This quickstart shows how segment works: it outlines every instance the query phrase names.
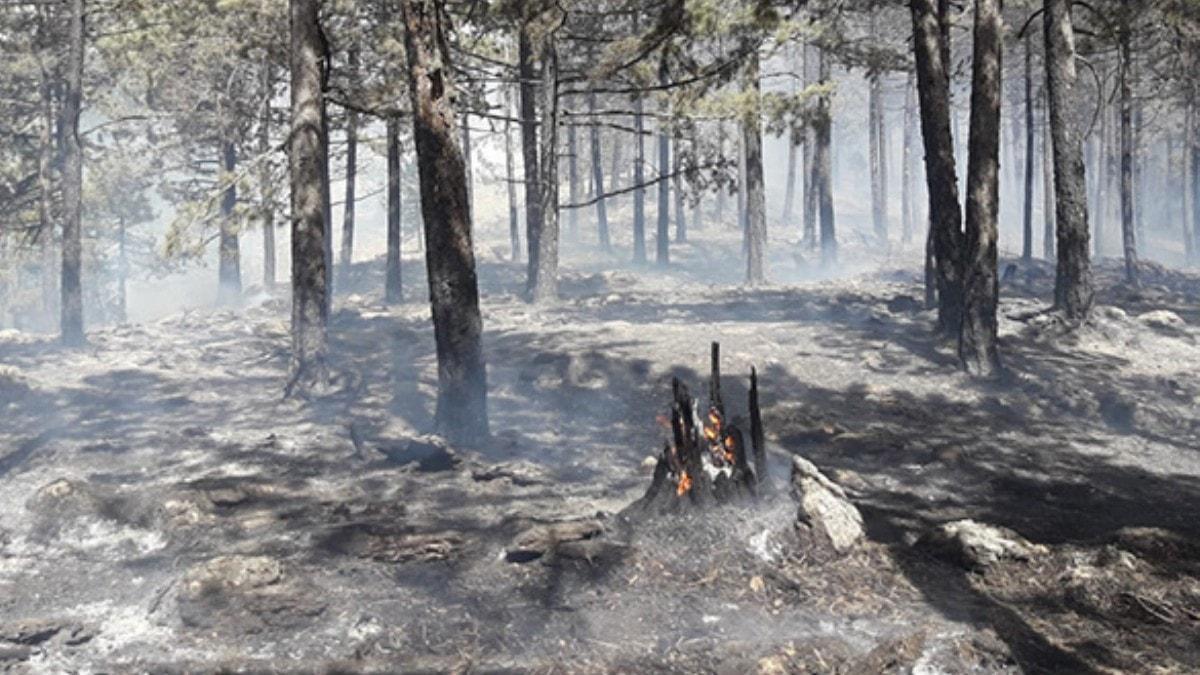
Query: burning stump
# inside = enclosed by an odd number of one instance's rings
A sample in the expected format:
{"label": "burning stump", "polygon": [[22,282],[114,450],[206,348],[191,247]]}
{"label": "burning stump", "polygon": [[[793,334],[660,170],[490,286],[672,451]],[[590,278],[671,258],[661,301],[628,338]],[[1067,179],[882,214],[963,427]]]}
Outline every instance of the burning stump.
{"label": "burning stump", "polygon": [[714,341],[711,352],[711,373],[709,381],[708,405],[702,410],[685,385],[676,378],[672,382],[673,400],[669,417],[659,416],[660,423],[670,428],[671,435],[656,463],[651,484],[643,497],[631,506],[630,511],[671,512],[685,507],[732,501],[754,496],[767,487],[766,450],[758,399],[756,370],[751,369],[749,399],[749,439],[739,425],[728,416],[721,394],[720,345]]}

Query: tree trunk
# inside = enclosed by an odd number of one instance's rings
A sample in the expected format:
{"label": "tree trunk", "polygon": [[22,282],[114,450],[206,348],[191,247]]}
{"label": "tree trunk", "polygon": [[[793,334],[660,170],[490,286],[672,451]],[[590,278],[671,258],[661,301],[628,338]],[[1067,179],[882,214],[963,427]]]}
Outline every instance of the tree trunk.
{"label": "tree trunk", "polygon": [[68,347],[82,346],[85,342],[83,318],[81,276],[82,258],[81,227],[82,186],[82,153],[79,132],[84,56],[84,0],[70,0],[68,45],[62,115],[63,137],[63,176],[64,222],[62,240],[60,319],[61,342]]}
{"label": "tree trunk", "polygon": [[480,312],[464,158],[454,137],[455,117],[452,105],[452,85],[440,3],[436,0],[406,0],[402,3],[409,88],[420,181],[421,205],[427,242],[426,259],[438,364],[438,396],[435,417],[436,431],[455,442],[474,443],[484,441],[489,435],[487,411],[487,380],[482,348],[482,321]]}
{"label": "tree trunk", "polygon": [[1119,62],[1120,132],[1120,205],[1126,282],[1134,286],[1138,286],[1137,254],[1134,224],[1134,177],[1133,154],[1134,150],[1132,121],[1133,109],[1131,78],[1131,51],[1132,33],[1130,11],[1122,10],[1119,14],[1121,23],[1118,33]]}
{"label": "tree trunk", "polygon": [[237,199],[237,183],[235,176],[237,161],[237,152],[235,144],[227,139],[221,142],[221,165],[222,169],[219,180],[225,183],[222,197],[219,239],[219,284],[217,300],[218,305],[227,306],[236,303],[241,294],[240,255],[237,227],[234,219]]}
{"label": "tree trunk", "polygon": [[680,149],[682,145],[682,135],[677,130],[674,136],[674,151],[672,155],[672,187],[676,228],[675,233],[675,241],[680,244],[687,241],[687,227],[685,207],[685,198],[683,188],[683,169]]}
{"label": "tree trunk", "polygon": [[601,143],[599,127],[596,123],[596,96],[594,92],[589,94],[588,104],[592,122],[589,130],[591,151],[591,162],[596,201],[597,233],[599,247],[608,252],[611,248],[608,224],[604,177],[601,152]]}
{"label": "tree trunk", "polygon": [[[718,185],[716,200],[716,219],[719,226],[724,227],[727,208],[728,188],[724,185]],[[722,158],[726,157],[726,141],[727,135],[725,121],[720,119],[717,123],[717,133],[718,155]]]}
{"label": "tree trunk", "polygon": [[505,117],[504,125],[505,163],[506,177],[506,189],[511,250],[511,260],[518,263],[521,259],[521,254],[519,230],[519,220],[516,191],[516,182],[515,161],[511,128],[512,124],[509,118],[513,113],[513,87],[505,85],[503,90]]}
{"label": "tree trunk", "polygon": [[966,247],[966,265],[964,269],[964,313],[959,342],[959,358],[967,372],[983,376],[995,376],[1000,370],[997,331],[998,283],[997,254],[1000,114],[1001,101],[1002,22],[1000,12],[1000,0],[976,0],[972,76],[965,239]]}
{"label": "tree trunk", "polygon": [[[788,136],[788,151],[783,211],[781,221],[785,231],[791,227],[794,214],[795,186],[797,179],[797,158],[800,142],[800,133],[796,125],[792,123],[789,127]],[[787,59],[790,67],[795,67],[793,53],[789,51]],[[794,83],[791,88],[791,93],[796,94],[796,88]]]}
{"label": "tree trunk", "polygon": [[[816,193],[815,203],[819,224],[822,265],[831,266],[837,263],[837,247],[831,178],[832,163],[831,152],[832,130],[831,102],[829,93],[819,95],[813,123],[814,149],[811,184]],[[823,88],[827,88],[831,76],[829,59],[824,50],[819,50],[818,55],[818,84]]]}
{"label": "tree trunk", "polygon": [[542,226],[537,241],[537,258],[531,281],[530,296],[534,303],[552,302],[558,295],[559,219],[558,199],[559,191],[558,168],[558,58],[554,34],[544,36],[542,59],[542,94],[543,98],[541,123],[540,190]]}
{"label": "tree trunk", "polygon": [[[698,139],[698,128],[700,124],[700,120],[693,120],[690,128],[689,139],[689,144],[693,154],[689,172],[688,185],[693,188],[693,196],[691,200],[692,212],[691,228],[698,230],[703,229],[704,224],[703,213],[703,201],[704,193],[693,184],[691,178],[691,171],[694,170],[699,161],[700,147]],[[686,230],[684,240],[686,242]]]}
{"label": "tree trunk", "polygon": [[764,251],[767,235],[763,162],[763,145],[761,129],[760,92],[759,74],[760,68],[757,47],[749,51],[746,63],[744,91],[750,94],[750,110],[743,112],[742,128],[745,168],[746,224],[747,257],[746,268],[746,283],[751,286],[765,282]]}
{"label": "tree trunk", "polygon": [[1033,94],[1033,76],[1032,63],[1033,41],[1032,35],[1026,39],[1024,54],[1024,91],[1025,125],[1024,180],[1023,221],[1023,236],[1022,259],[1028,262],[1032,260],[1033,250],[1033,194],[1034,182],[1033,178],[1035,149],[1034,142],[1035,120]]}
{"label": "tree trunk", "polygon": [[1188,185],[1185,189],[1191,193],[1190,201],[1191,209],[1189,215],[1192,228],[1192,238],[1197,257],[1200,260],[1200,134],[1196,134],[1196,127],[1200,122],[1200,113],[1196,112],[1195,102],[1193,98],[1191,123],[1189,127],[1191,139],[1185,151],[1185,161],[1189,161],[1189,172],[1190,180]]}
{"label": "tree trunk", "polygon": [[464,162],[466,180],[468,215],[469,217],[473,217],[474,210],[473,205],[475,193],[474,184],[474,180],[472,142],[469,123],[469,116],[468,112],[464,110],[461,116],[461,144]]}
{"label": "tree trunk", "polygon": [[116,318],[119,323],[125,323],[128,317],[127,312],[127,283],[129,266],[127,253],[126,226],[124,217],[118,217],[118,278]]}
{"label": "tree trunk", "polygon": [[259,212],[263,236],[263,278],[264,288],[269,291],[274,288],[276,277],[276,251],[274,221],[274,179],[267,156],[271,151],[270,131],[271,117],[271,101],[274,92],[271,68],[270,54],[265,50],[260,73],[260,94],[262,98],[258,132],[258,151],[260,155],[259,174]]}
{"label": "tree trunk", "polygon": [[913,162],[913,131],[915,112],[915,75],[910,71],[906,77],[903,125],[903,135],[901,181],[902,235],[902,244],[909,244],[912,240],[916,218],[914,213],[915,203],[912,192],[913,182],[912,168]]}
{"label": "tree trunk", "polygon": [[322,159],[327,144],[323,87],[326,49],[319,21],[319,0],[290,0],[291,48],[291,118],[290,145],[292,292],[292,355],[287,393],[323,388],[329,380],[327,357],[328,280],[326,268],[326,241],[329,235],[328,211],[322,173]]}
{"label": "tree trunk", "polygon": [[[339,286],[345,286],[349,278],[353,255],[354,230],[355,226],[357,153],[358,135],[358,113],[348,109],[347,114],[346,141],[346,163],[345,196],[343,212],[342,235],[338,268]],[[356,50],[350,50],[348,56],[350,73],[352,77],[358,74],[358,59]]]}
{"label": "tree trunk", "polygon": [[39,190],[38,209],[38,233],[41,263],[41,304],[45,317],[51,317],[57,313],[57,287],[54,243],[53,201],[54,192],[53,165],[57,152],[54,129],[55,120],[52,84],[54,75],[43,62],[39,90],[42,123],[39,132],[38,186]]}
{"label": "tree trunk", "polygon": [[738,129],[739,133],[737,140],[738,168],[736,202],[738,231],[742,234],[742,252],[744,256],[748,247],[748,222],[746,210],[746,160],[745,129],[739,120]]}
{"label": "tree trunk", "polygon": [[[883,182],[883,143],[880,133],[882,129],[882,100],[880,72],[873,67],[868,74],[868,117],[869,163],[871,190],[872,220],[875,237],[878,243],[885,244],[887,240],[886,205]],[[878,13],[873,10],[870,15],[870,37],[877,40],[878,34],[877,19]]]}
{"label": "tree trunk", "polygon": [[[569,118],[567,128],[568,182],[568,196],[570,204],[575,205],[580,201],[580,184],[578,166],[579,150],[575,120]],[[568,235],[571,240],[578,240],[579,230],[579,209],[573,206],[568,212]]]}
{"label": "tree trunk", "polygon": [[925,155],[925,172],[929,203],[930,237],[934,254],[937,279],[938,329],[944,336],[957,336],[960,330],[963,308],[962,272],[963,266],[963,238],[951,124],[948,64],[945,58],[948,50],[936,0],[913,0],[910,6],[912,11],[922,137]]}
{"label": "tree trunk", "polygon": [[1081,323],[1087,319],[1093,303],[1094,291],[1089,255],[1090,247],[1087,212],[1087,197],[1081,132],[1072,107],[1078,102],[1075,93],[1076,75],[1074,37],[1071,15],[1071,0],[1046,0],[1045,27],[1045,45],[1049,115],[1049,136],[1052,142],[1055,191],[1057,256],[1055,291],[1055,306],[1070,323]]}
{"label": "tree trunk", "polygon": [[[638,264],[643,264],[647,261],[645,238],[645,203],[644,174],[645,158],[643,101],[641,95],[635,95],[634,102],[635,112],[636,154],[634,168],[634,211],[633,234],[633,263]],[[633,34],[639,34],[639,13],[635,11],[633,17]]]}
{"label": "tree trunk", "polygon": [[1133,177],[1133,201],[1136,241],[1141,242],[1144,253],[1148,247],[1148,242],[1145,231],[1145,182],[1144,141],[1145,131],[1143,106],[1140,100],[1134,99],[1132,103],[1133,111],[1132,155]]}
{"label": "tree trunk", "polygon": [[402,250],[402,196],[401,151],[399,135],[399,117],[389,116],[386,122],[387,149],[387,246],[385,288],[385,301],[388,305],[401,303],[403,299],[401,256]]}
{"label": "tree trunk", "polygon": [[1043,236],[1043,257],[1048,261],[1055,259],[1055,197],[1054,176],[1052,156],[1052,140],[1050,136],[1048,109],[1048,105],[1044,115],[1041,142],[1042,158],[1043,194],[1043,221],[1044,225]]}
{"label": "tree trunk", "polygon": [[543,228],[543,215],[541,209],[541,197],[537,122],[535,73],[533,47],[529,31],[529,18],[524,18],[520,24],[518,34],[519,113],[522,141],[527,259],[527,291],[532,291],[538,263],[538,250],[540,235]]}
{"label": "tree trunk", "polygon": [[[657,189],[658,195],[656,241],[656,261],[658,266],[665,267],[669,265],[670,184],[668,178],[670,171],[670,137],[667,130],[667,123],[665,119],[669,111],[663,110],[663,118],[658,124],[657,142],[658,148],[658,174]],[[660,58],[658,76],[660,85],[666,85],[670,81],[665,54]]]}
{"label": "tree trunk", "polygon": [[1190,262],[1195,259],[1195,243],[1192,237],[1192,229],[1190,220],[1192,208],[1191,203],[1191,169],[1189,159],[1191,146],[1193,142],[1193,112],[1192,102],[1190,98],[1185,103],[1185,117],[1183,135],[1183,141],[1180,157],[1180,184],[1181,234],[1185,249],[1185,261]]}
{"label": "tree trunk", "polygon": [[[815,127],[812,120],[806,120],[803,131],[806,150],[803,157],[802,172],[804,176],[803,205],[803,241],[807,243],[809,250],[815,250],[818,244],[817,221],[818,186],[815,181],[816,175],[815,159],[816,155]],[[803,83],[806,90],[812,85],[815,79],[814,71],[818,66],[820,55],[811,44],[805,44],[804,49],[803,74]]]}

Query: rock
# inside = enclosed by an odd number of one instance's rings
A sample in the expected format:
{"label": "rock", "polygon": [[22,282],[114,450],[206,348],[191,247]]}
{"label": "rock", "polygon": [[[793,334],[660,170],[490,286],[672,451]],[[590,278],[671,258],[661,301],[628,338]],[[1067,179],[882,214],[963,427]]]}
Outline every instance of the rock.
{"label": "rock", "polygon": [[648,474],[652,473],[657,465],[658,458],[653,455],[647,455],[642,461],[640,465],[643,472]]}
{"label": "rock", "polygon": [[1032,544],[1013,531],[1006,528],[965,519],[941,524],[928,531],[917,541],[917,545],[926,548],[939,557],[972,570],[982,570],[1004,561],[1025,561],[1048,551],[1044,546]]}
{"label": "rock", "polygon": [[370,523],[353,523],[334,529],[322,542],[323,547],[340,554],[374,560],[378,562],[399,563],[441,560],[449,559],[460,550],[463,544],[462,534],[451,530],[423,533],[409,532]]}
{"label": "rock", "polygon": [[924,310],[924,304],[911,295],[899,295],[888,300],[886,304],[887,310],[893,314],[914,313]]}
{"label": "rock", "polygon": [[[505,557],[507,561],[521,563],[533,561],[549,553],[555,553],[561,546],[593,539],[605,530],[599,520],[589,519],[578,521],[573,521],[534,526],[518,534],[507,549]],[[586,547],[567,546],[568,551],[582,554],[574,557],[588,557]]]}
{"label": "rock", "polygon": [[814,464],[801,456],[794,456],[791,481],[797,498],[800,504],[797,520],[830,542],[836,552],[845,553],[863,537],[863,521],[858,509],[850,502],[843,488],[821,473]]}
{"label": "rock", "polygon": [[1186,322],[1177,314],[1168,310],[1156,310],[1137,315],[1137,321],[1146,326],[1153,329],[1168,332],[1176,332],[1186,328]]}
{"label": "rock", "polygon": [[1120,322],[1128,319],[1127,313],[1121,308],[1114,306],[1105,305],[1097,308],[1099,315],[1107,319]]}
{"label": "rock", "polygon": [[279,583],[283,577],[282,565],[278,560],[264,556],[242,556],[234,555],[217,557],[191,568],[185,575],[183,582],[183,592],[190,597],[200,597],[208,594],[254,590]]}
{"label": "rock", "polygon": [[378,449],[390,463],[401,465],[415,463],[418,472],[441,472],[455,469],[462,461],[446,444],[444,440],[435,436],[424,436],[396,444],[379,445]]}

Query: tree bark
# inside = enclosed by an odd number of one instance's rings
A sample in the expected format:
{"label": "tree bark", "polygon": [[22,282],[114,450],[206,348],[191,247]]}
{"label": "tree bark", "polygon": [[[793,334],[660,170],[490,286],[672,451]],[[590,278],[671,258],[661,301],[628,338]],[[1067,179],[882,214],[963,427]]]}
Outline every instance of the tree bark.
{"label": "tree bark", "polygon": [[529,17],[523,17],[518,30],[518,62],[520,122],[522,143],[527,257],[527,291],[532,291],[538,263],[537,259],[540,234],[543,228],[543,215],[541,209],[541,192],[540,181],[535,73],[533,47],[529,30]]}
{"label": "tree bark", "polygon": [[1191,222],[1193,243],[1197,258],[1200,258],[1200,136],[1197,132],[1196,127],[1200,122],[1200,114],[1196,110],[1194,98],[1192,104],[1192,115],[1189,128],[1190,132],[1190,141],[1185,151],[1185,161],[1189,161],[1189,184],[1185,189],[1190,192],[1190,210],[1189,217]]}
{"label": "tree bark", "polygon": [[82,261],[81,222],[82,190],[82,151],[79,134],[79,122],[81,105],[84,56],[84,23],[85,17],[84,0],[70,0],[68,44],[62,114],[63,140],[63,176],[64,222],[62,240],[60,319],[61,342],[68,347],[82,346],[85,342],[83,318],[81,275]]}
{"label": "tree bark", "polygon": [[[643,264],[647,261],[645,235],[645,204],[644,173],[645,158],[643,101],[641,95],[635,95],[634,102],[635,113],[634,117],[636,138],[636,154],[634,168],[634,211],[633,234],[633,263],[638,264]],[[633,32],[636,36],[639,32],[639,15],[636,10],[633,16]]]}
{"label": "tree bark", "polygon": [[1134,150],[1132,120],[1133,110],[1131,79],[1131,54],[1132,32],[1130,12],[1124,9],[1120,12],[1120,26],[1118,31],[1120,120],[1120,202],[1126,283],[1135,286],[1139,285],[1136,237],[1134,227],[1134,165]]}
{"label": "tree bark", "polygon": [[[811,120],[806,120],[803,131],[805,148],[802,165],[802,172],[804,177],[803,204],[803,240],[810,250],[816,250],[818,243],[817,207],[819,190],[816,181],[815,159],[816,155],[815,127]],[[820,56],[812,45],[806,43],[804,47],[803,82],[806,91],[815,81],[814,71],[817,67]]]}
{"label": "tree bark", "polygon": [[461,115],[461,144],[465,168],[467,195],[468,215],[473,218],[474,210],[474,198],[475,194],[474,181],[472,141],[469,123],[469,113],[464,110]]}
{"label": "tree bark", "polygon": [[1033,250],[1033,197],[1034,179],[1033,181],[1035,147],[1034,140],[1035,122],[1033,92],[1033,76],[1032,63],[1033,37],[1026,38],[1024,54],[1024,90],[1025,136],[1024,171],[1023,230],[1022,259],[1028,262],[1032,260]]}
{"label": "tree bark", "polygon": [[555,300],[558,295],[559,220],[558,139],[558,58],[554,35],[549,34],[544,37],[542,57],[542,99],[540,175],[540,211],[542,224],[537,241],[537,256],[536,265],[532,266],[533,276],[531,280],[530,297],[534,303],[545,303]]}
{"label": "tree bark", "polygon": [[[783,211],[781,221],[785,229],[791,228],[794,215],[795,190],[797,178],[797,165],[800,140],[800,133],[796,124],[791,124],[788,131],[788,150]],[[789,51],[788,58],[789,66],[795,68],[793,52]],[[797,93],[794,83],[791,89],[792,94]]]}
{"label": "tree bark", "polygon": [[403,301],[403,292],[401,258],[402,250],[402,187],[401,151],[399,135],[400,120],[395,116],[389,116],[386,122],[387,150],[387,245],[385,285],[385,304],[397,304]]}
{"label": "tree bark", "polygon": [[964,278],[964,313],[959,342],[959,359],[967,371],[980,376],[995,376],[1000,370],[997,331],[998,281],[997,264],[1000,110],[1001,106],[1002,26],[999,0],[976,0],[975,13],[970,126],[969,131],[968,184],[966,210],[966,262]]}
{"label": "tree bark", "polygon": [[[883,142],[881,137],[882,123],[882,99],[880,74],[876,68],[872,67],[868,74],[868,120],[869,162],[873,227],[876,240],[881,244],[885,244],[888,236],[886,218],[886,196],[884,192],[883,163]],[[870,15],[870,34],[873,39],[878,39],[877,12],[872,11]]]}
{"label": "tree bark", "polygon": [[[358,141],[358,113],[352,110],[347,110],[345,199],[343,209],[342,235],[339,260],[339,285],[344,286],[348,280],[353,257],[353,249],[355,222],[356,196],[357,147]],[[350,73],[353,78],[358,72],[358,61],[357,52],[352,49],[348,55]]]}
{"label": "tree bark", "polygon": [[236,303],[241,294],[240,261],[239,241],[235,219],[235,210],[237,199],[237,187],[235,177],[237,162],[237,152],[235,144],[230,139],[223,139],[220,146],[221,150],[220,160],[222,169],[219,180],[226,183],[222,194],[219,240],[219,283],[217,304],[221,306],[226,306]]}
{"label": "tree bark", "polygon": [[[658,155],[658,173],[657,190],[658,194],[656,240],[656,262],[659,267],[669,266],[669,252],[670,238],[669,234],[670,214],[670,182],[667,178],[670,173],[670,159],[671,153],[670,140],[665,119],[659,121],[657,137]],[[660,85],[669,84],[669,74],[665,55],[660,58],[658,76]],[[667,117],[668,111],[664,110],[662,116]]]}
{"label": "tree bark", "polygon": [[[580,184],[578,167],[579,149],[576,126],[569,118],[567,128],[568,183],[568,195],[569,203],[573,205],[580,201]],[[573,240],[578,240],[579,232],[579,209],[574,207],[568,210],[568,237]]]}
{"label": "tree bark", "polygon": [[1043,189],[1043,257],[1048,261],[1055,259],[1055,199],[1054,174],[1052,156],[1053,150],[1049,127],[1048,104],[1045,111],[1041,136]]}
{"label": "tree bark", "polygon": [[[38,209],[39,228],[38,233],[41,262],[41,305],[46,317],[52,317],[57,311],[57,286],[54,243],[54,186],[53,169],[55,157],[59,150],[56,146],[54,128],[55,124],[54,101],[52,86],[54,75],[43,61],[41,67],[39,93],[42,122],[39,132],[38,186],[39,190]],[[43,16],[43,24],[49,20]]]}
{"label": "tree bark", "polygon": [[1045,43],[1050,132],[1054,160],[1057,258],[1055,292],[1055,306],[1070,323],[1081,323],[1088,318],[1095,297],[1089,256],[1090,248],[1085,170],[1081,131],[1072,107],[1077,101],[1075,94],[1076,78],[1074,36],[1071,14],[1071,0],[1046,0],[1045,25]]}
{"label": "tree bark", "polygon": [[912,241],[916,217],[914,212],[915,204],[912,193],[913,183],[913,131],[915,112],[915,74],[910,71],[906,76],[903,127],[902,161],[901,174],[902,244],[908,244]]}
{"label": "tree bark", "polygon": [[687,241],[687,225],[685,207],[685,197],[683,189],[683,167],[680,149],[682,145],[682,134],[677,130],[673,136],[674,150],[672,157],[672,188],[675,218],[675,241],[680,244]]}
{"label": "tree bark", "polygon": [[950,108],[948,63],[945,59],[948,52],[943,23],[935,0],[913,0],[910,6],[912,12],[922,136],[925,155],[925,172],[929,203],[930,235],[934,256],[937,279],[938,329],[944,336],[957,336],[960,330],[963,308],[962,282],[963,254],[962,218],[958,194]]}
{"label": "tree bark", "polygon": [[513,113],[513,87],[505,85],[503,90],[505,117],[504,125],[505,163],[506,177],[506,189],[511,250],[511,260],[518,263],[521,259],[518,207],[517,203],[515,161],[511,128],[512,124],[509,118]]}
{"label": "tree bark", "polygon": [[[716,219],[719,226],[724,226],[727,208],[728,191],[727,187],[719,184],[716,197]],[[726,142],[727,138],[726,125],[724,120],[717,121],[717,133],[718,155],[723,158],[726,157]]]}
{"label": "tree bark", "polygon": [[270,162],[266,158],[271,151],[270,129],[271,121],[271,101],[274,92],[270,53],[264,50],[260,73],[260,96],[262,97],[258,130],[258,151],[261,157],[259,168],[259,213],[263,236],[263,278],[264,288],[269,291],[275,288],[276,272],[276,250],[274,220],[274,179],[272,175]]}
{"label": "tree bark", "polygon": [[482,348],[482,321],[479,306],[464,158],[454,137],[455,119],[453,107],[451,74],[440,3],[435,0],[404,0],[402,7],[411,105],[420,181],[421,202],[426,238],[426,260],[438,363],[438,396],[435,417],[436,431],[455,442],[478,443],[488,438],[487,381]]}
{"label": "tree bark", "polygon": [[741,122],[745,165],[746,225],[747,258],[746,265],[746,283],[751,286],[765,282],[764,251],[767,235],[763,162],[763,145],[761,129],[760,92],[760,67],[758,51],[756,47],[750,50],[746,62],[744,91],[750,94],[750,109],[744,112]]}
{"label": "tree bark", "polygon": [[[814,150],[811,185],[815,191],[815,208],[819,221],[820,243],[822,265],[831,266],[837,264],[837,246],[832,189],[832,161],[831,152],[832,130],[831,99],[829,93],[823,93],[818,98],[813,124]],[[823,50],[819,50],[817,70],[818,74],[818,84],[823,88],[827,88],[831,77],[829,56]]]}
{"label": "tree bark", "polygon": [[[602,164],[600,131],[598,125],[593,124],[589,129],[591,152],[591,166],[595,192],[597,196],[596,201],[597,234],[599,247],[608,252],[611,248],[605,194],[604,174]],[[595,119],[596,107],[596,96],[594,92],[589,94],[588,104],[592,119]]]}
{"label": "tree bark", "polygon": [[285,390],[288,394],[323,388],[329,381],[327,357],[328,284],[326,251],[329,232],[327,194],[323,186],[322,161],[327,145],[323,86],[326,48],[319,22],[319,0],[290,0],[291,49],[291,115],[290,146],[292,293],[292,353],[289,382]]}

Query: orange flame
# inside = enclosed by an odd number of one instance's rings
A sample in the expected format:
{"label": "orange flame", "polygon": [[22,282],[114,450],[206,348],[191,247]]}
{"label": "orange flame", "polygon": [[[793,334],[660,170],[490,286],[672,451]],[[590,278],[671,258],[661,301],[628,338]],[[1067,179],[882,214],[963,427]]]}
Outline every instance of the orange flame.
{"label": "orange flame", "polygon": [[725,446],[724,457],[728,464],[733,465],[735,462],[736,457],[734,453],[735,443],[733,436],[727,436],[724,440],[724,448]]}
{"label": "orange flame", "polygon": [[692,488],[692,479],[686,471],[683,471],[680,476],[677,487],[677,496],[681,496],[687,493]]}

